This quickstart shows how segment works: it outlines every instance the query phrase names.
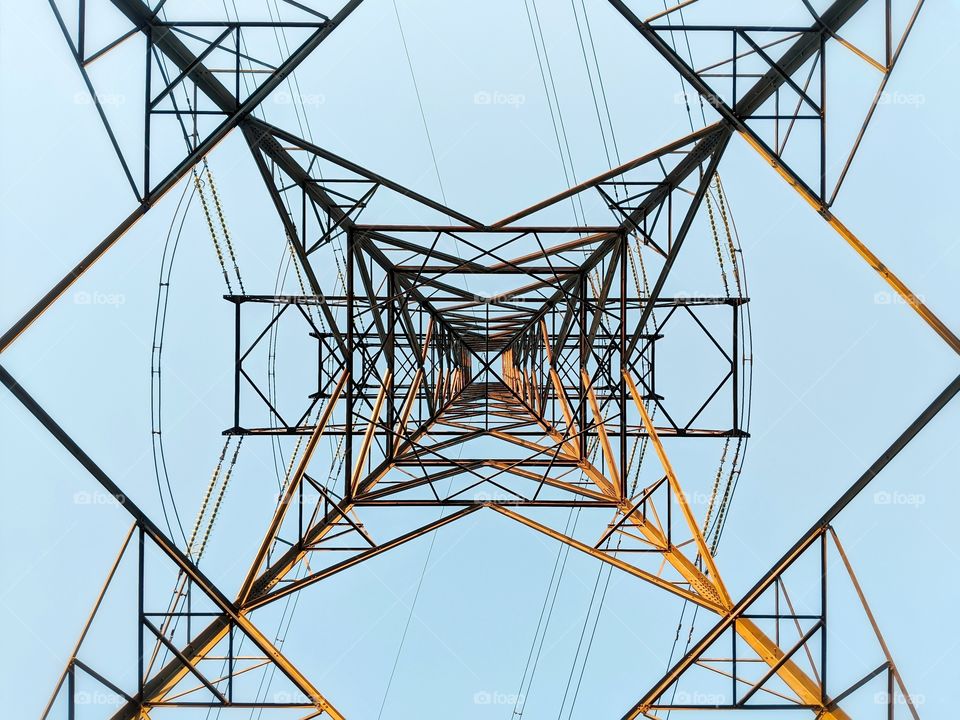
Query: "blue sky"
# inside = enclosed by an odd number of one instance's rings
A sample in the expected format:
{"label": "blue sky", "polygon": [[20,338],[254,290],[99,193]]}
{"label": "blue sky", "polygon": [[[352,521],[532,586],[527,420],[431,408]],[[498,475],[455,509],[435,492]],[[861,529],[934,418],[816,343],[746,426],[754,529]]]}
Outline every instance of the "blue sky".
{"label": "blue sky", "polygon": [[[753,438],[717,562],[734,595],[748,588],[958,372],[957,358],[742,140],[734,138],[721,166],[747,264],[754,332]],[[318,686],[350,717],[388,716],[509,718],[558,547],[484,511],[427,537],[309,591],[285,649],[316,669]],[[0,3],[0,80],[8,105],[2,123],[0,322],[7,327],[135,205],[47,4]],[[481,219],[496,219],[566,187],[522,2],[462,6],[414,0],[399,5],[447,203]],[[179,185],[6,353],[2,363],[142,507],[160,517],[150,449],[150,353],[163,239],[180,193]],[[0,692],[10,717],[36,717],[43,706],[130,521],[120,507],[88,499],[96,484],[6,392],[0,395],[3,493],[1,596],[5,645]],[[960,151],[955,80],[960,60],[955,2],[926,7],[841,193],[834,211],[952,327],[960,327],[955,281],[960,271],[953,169]],[[960,640],[955,620],[958,483],[957,405],[949,406],[835,523],[904,677],[926,717],[947,717],[960,672],[950,658]],[[433,197],[441,197],[391,2],[369,0],[297,74],[317,143]],[[177,495],[191,520],[218,454],[231,407],[232,328],[217,264],[201,215],[193,211],[179,252],[171,295],[166,439]],[[627,708],[663,669],[680,610],[634,579],[614,573],[573,717],[613,716]],[[677,82],[603,2],[588,3],[621,156],[632,158],[688,131]],[[240,136],[230,136],[210,155],[248,287],[270,292],[282,249],[279,223]],[[231,592],[257,544],[276,492],[269,446],[248,441],[205,567]],[[526,718],[556,717],[598,568],[594,560],[570,554],[535,683],[524,702]],[[582,180],[607,168],[569,7],[540,8],[578,177]],[[853,117],[859,93],[852,80],[837,75],[837,116]],[[389,695],[386,686],[427,554],[431,553]],[[680,473],[698,474],[706,461],[668,442]],[[509,99],[501,103],[476,103],[478,92]],[[290,108],[274,98],[265,108],[282,116]]]}

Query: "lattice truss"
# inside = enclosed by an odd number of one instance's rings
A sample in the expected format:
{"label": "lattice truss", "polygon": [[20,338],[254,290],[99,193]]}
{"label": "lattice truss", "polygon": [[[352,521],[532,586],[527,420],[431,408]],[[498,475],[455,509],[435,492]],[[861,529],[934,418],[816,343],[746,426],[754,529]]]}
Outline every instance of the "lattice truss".
{"label": "lattice truss", "polygon": [[[92,683],[124,699],[111,718],[137,718],[177,709],[252,708],[304,717],[344,717],[329,698],[258,627],[256,610],[479,510],[499,513],[716,615],[716,623],[623,717],[658,717],[675,708],[692,711],[805,710],[817,718],[918,716],[830,522],[960,389],[958,377],[744,597],[732,597],[714,560],[716,519],[694,511],[660,439],[746,438],[743,370],[745,293],[733,249],[721,248],[735,268],[724,295],[670,297],[667,281],[698,216],[715,213],[716,171],[733,135],[742,137],[959,353],[960,341],[830,210],[921,6],[864,0],[796,3],[795,23],[768,25],[765,17],[738,18],[728,3],[690,0],[658,12],[656,2],[609,3],[674,70],[719,118],[699,130],[497,222],[479,222],[266,121],[254,112],[325,39],[347,22],[361,0],[344,3],[287,2],[283,20],[241,6],[232,21],[189,2],[58,2],[52,6],[137,201],[136,209],[2,337],[5,350],[173,186],[189,175],[228,132],[241,132],[279,215],[303,292],[296,295],[229,293],[236,317],[234,414],[225,424],[227,436],[299,435],[299,451],[242,586],[230,596],[198,568],[196,546],[181,547],[127,497],[123,506],[135,519],[92,616],[108,608],[128,634],[114,654],[137,678],[126,685],[86,656],[93,635],[84,632],[43,716],[81,717],[75,696]],[[254,361],[277,326],[296,327],[308,349],[300,359],[313,383],[281,398],[263,386]],[[717,377],[693,408],[674,406],[656,357],[682,322],[708,342],[681,372]],[[828,81],[853,67],[871,76],[875,90],[858,110],[858,130],[843,148],[826,133]],[[842,600],[845,628],[861,625],[877,658],[869,673],[849,679],[827,660],[828,609]],[[97,69],[127,50],[145,102],[121,118],[97,90]],[[3,383],[112,495],[125,495],[5,369]],[[362,518],[373,507],[395,511],[428,506],[450,508],[440,519],[387,536]],[[587,507],[597,519],[570,533],[541,520],[540,508]],[[336,438],[343,457],[335,477],[319,477],[309,464],[323,437]],[[256,693],[257,672],[267,668],[287,685],[267,703]],[[137,596],[109,599],[118,575],[136,578]],[[822,592],[793,597],[791,577],[815,578]],[[657,461],[655,475],[641,478],[637,456],[648,448]],[[856,704],[859,692],[887,691],[887,704]],[[826,586],[827,565],[841,569],[847,590]],[[323,286],[320,267],[337,267],[337,284]],[[565,219],[571,201],[579,206],[582,220],[572,227]],[[683,31],[692,51],[680,53],[670,38]],[[152,590],[176,588],[171,600]],[[281,27],[289,41],[274,42]]]}

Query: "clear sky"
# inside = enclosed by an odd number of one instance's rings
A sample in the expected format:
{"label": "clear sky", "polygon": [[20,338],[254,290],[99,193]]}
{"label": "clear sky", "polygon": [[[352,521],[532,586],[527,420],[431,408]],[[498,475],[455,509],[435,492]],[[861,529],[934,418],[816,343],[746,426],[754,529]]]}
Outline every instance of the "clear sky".
{"label": "clear sky", "polygon": [[[743,141],[734,137],[720,168],[739,230],[749,281],[754,337],[753,438],[717,561],[734,596],[750,587],[959,371],[957,357]],[[391,1],[368,0],[298,72],[301,98],[316,143],[483,220],[496,219],[567,187],[523,2],[455,3],[401,0],[398,4],[443,187],[434,168]],[[510,718],[558,547],[485,511],[355,569],[304,593],[284,649],[313,672],[316,683],[348,717],[495,718]],[[0,0],[0,93],[5,100],[0,161],[0,325],[7,327],[136,205],[48,5]],[[37,717],[52,689],[130,521],[123,509],[100,500],[95,483],[5,390],[0,393],[0,467],[4,489],[0,525],[0,612],[4,652],[0,665],[0,698],[6,718]],[[176,188],[8,351],[1,361],[136,502],[160,519],[151,449],[150,370],[153,324],[163,246],[183,185]],[[836,204],[834,211],[954,329],[960,329],[955,165],[960,156],[956,78],[960,65],[957,3],[927,3]],[[960,671],[952,658],[960,643],[956,620],[957,522],[960,405],[949,406],[835,523],[906,683],[928,718],[949,718]],[[165,446],[181,511],[190,523],[218,456],[231,411],[232,313],[202,215],[194,208],[188,216],[173,275],[165,364]],[[632,577],[613,574],[572,717],[619,717],[663,671],[681,609]],[[677,81],[605,2],[587,3],[621,158],[633,158],[689,131]],[[271,292],[283,249],[280,225],[241,137],[231,134],[210,157],[249,292]],[[269,441],[247,440],[204,566],[231,596],[272,510],[277,487]],[[540,14],[578,180],[608,169],[570,6],[540,1]],[[570,554],[534,683],[524,697],[524,718],[568,717],[562,698],[598,571],[596,560]],[[838,58],[830,104],[842,128],[865,109],[857,75]],[[124,72],[107,69],[119,117],[139,113],[134,63]],[[667,443],[681,475],[695,476],[708,462],[679,443]],[[266,117],[290,118],[289,94],[266,101]],[[117,625],[101,631],[103,644],[126,637]],[[783,18],[796,17],[800,3],[784,2]],[[393,682],[386,688],[404,634]]]}

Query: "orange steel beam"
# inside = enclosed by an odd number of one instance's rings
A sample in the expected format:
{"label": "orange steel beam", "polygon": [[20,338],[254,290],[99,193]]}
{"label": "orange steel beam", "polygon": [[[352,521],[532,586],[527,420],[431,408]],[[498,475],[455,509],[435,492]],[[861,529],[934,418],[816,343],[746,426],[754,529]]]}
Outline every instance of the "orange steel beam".
{"label": "orange steel beam", "polygon": [[296,468],[278,505],[237,597],[237,602],[242,604],[247,600],[261,567],[266,559],[270,549],[276,538],[291,502],[299,488],[308,466],[331,417],[341,393],[349,379],[349,372],[343,371],[306,445]]}
{"label": "orange steel beam", "polygon": [[466,507],[383,543],[336,563],[331,566],[296,580],[266,595],[262,595],[248,603],[247,609],[252,610],[299,591],[339,572],[436,530],[480,509],[481,505]]}
{"label": "orange steel beam", "polygon": [[[308,547],[320,541],[331,532],[340,518],[354,508],[352,500],[344,499],[309,530],[302,543],[289,549],[258,577],[248,595],[247,604],[256,601],[289,574],[306,555]],[[197,662],[207,655],[227,636],[233,615],[225,614],[212,619],[208,626],[199,632],[193,640],[181,649],[181,653],[185,658]],[[160,700],[190,672],[189,667],[177,659],[173,659],[144,686],[144,697]],[[363,492],[372,488],[389,470],[391,465],[385,464],[361,483],[359,490]],[[127,706],[114,713],[112,720],[132,720],[135,716]],[[325,700],[324,710],[335,720],[343,720],[343,716]],[[236,617],[244,617],[250,610],[245,603],[237,603]],[[414,439],[426,433],[432,424],[426,424],[414,432]]]}
{"label": "orange steel beam", "polygon": [[818,212],[824,219],[887,283],[941,338],[955,352],[960,354],[960,338],[884,263],[844,224],[821,202],[810,191],[797,175],[770,153],[752,132],[740,130],[741,135],[756,152],[762,156],[800,196]]}
{"label": "orange steel beam", "polygon": [[[794,660],[783,660],[785,653],[774,640],[770,638],[751,620],[739,617],[734,624],[734,631],[756,652],[760,659],[772,667],[778,667],[777,674],[786,685],[806,704],[821,708],[818,717],[830,720],[848,720],[848,716],[840,709],[823,706],[822,686],[807,675]],[[688,524],[695,538],[702,558],[709,568],[713,586],[721,599],[721,615],[728,615],[733,609],[734,605],[722,581],[683,493],[644,406],[635,383],[626,369],[623,374],[635,404],[638,408],[649,436],[663,465]],[[665,554],[669,562],[673,561]],[[629,717],[638,717],[639,713]]]}
{"label": "orange steel beam", "polygon": [[834,528],[831,524],[827,529],[831,537],[864,611],[872,628],[884,655],[889,664],[893,676],[904,698],[910,713],[915,720],[920,720],[913,700],[896,666],[889,648],[870,607],[858,579]]}
{"label": "orange steel beam", "polygon": [[612,555],[604,552],[533,520],[502,505],[495,503],[484,503],[497,512],[545,535],[609,564],[621,570],[644,580],[658,587],[715,612],[722,613],[724,608],[707,598],[668,581],[654,574],[636,567]]}
{"label": "orange steel beam", "polygon": [[732,600],[723,583],[705,539],[693,514],[686,497],[660,439],[647,412],[637,388],[629,372],[625,368],[623,375],[634,402],[639,411],[644,426],[667,477],[690,532],[695,541],[702,559],[707,567],[715,588],[720,595],[725,606],[732,606]]}
{"label": "orange steel beam", "polygon": [[[752,620],[741,617],[745,608],[761,593],[755,588],[734,607],[721,612],[722,622],[707,635],[714,641],[722,631],[731,627],[759,656],[769,667],[780,663],[785,654],[774,641],[764,634]],[[806,704],[817,707],[817,720],[851,720],[841,708],[824,703],[821,686],[806,675],[794,661],[788,660],[778,669],[777,674],[790,689]],[[680,676],[676,666],[646,694],[645,698],[656,698],[669,690]],[[777,568],[784,570],[817,539],[820,535],[809,535],[805,542],[797,545],[778,563]],[[646,714],[647,705],[638,704],[624,716],[624,720],[632,720]],[[706,646],[707,639],[703,638],[697,646]]]}
{"label": "orange steel beam", "polygon": [[542,482],[547,485],[596,500],[609,502],[611,499],[609,495],[557,479],[550,477],[544,472],[540,473],[523,469],[521,460],[514,463],[498,460],[489,460],[484,463],[489,467],[494,467],[504,472],[536,482]]}
{"label": "orange steel beam", "polygon": [[[541,320],[541,327],[544,339],[545,355],[549,368],[548,372],[552,383],[566,423],[568,435],[572,437],[578,434],[577,427],[573,418],[573,413],[561,381],[553,365],[553,353],[549,341],[549,335],[545,321]],[[579,448],[578,446],[575,453],[579,456]]]}
{"label": "orange steel beam", "polygon": [[412,411],[423,375],[423,369],[418,369],[411,383],[410,389],[402,407],[396,430],[397,434],[401,436],[405,434],[407,422]]}
{"label": "orange steel beam", "polygon": [[137,523],[135,521],[131,526],[124,539],[112,565],[88,615],[85,623],[64,670],[59,679],[39,720],[46,720],[53,706],[60,691],[68,677],[71,666],[77,658],[82,644],[105,597],[107,591],[114,577],[137,527]]}
{"label": "orange steel beam", "polygon": [[351,477],[351,494],[355,491],[359,483],[359,479],[363,472],[363,468],[368,456],[376,427],[378,423],[382,406],[387,392],[391,384],[391,373],[387,371],[378,393],[364,436]]}
{"label": "orange steel beam", "polygon": [[676,151],[699,140],[716,131],[721,123],[714,123],[668,144],[658,149],[629,161],[600,175],[585,181],[554,196],[500,220],[490,226],[494,228],[504,228],[536,212],[625,173],[649,162],[653,162],[660,158]]}
{"label": "orange steel beam", "polygon": [[[725,599],[718,591],[714,584],[690,559],[685,556],[677,546],[671,545],[661,528],[652,524],[638,512],[630,512],[631,508],[626,499],[621,498],[621,510],[629,515],[629,520],[652,546],[662,549],[664,557],[694,589],[704,602],[718,607],[724,605]],[[579,452],[576,458],[566,456],[570,459],[580,459],[579,466],[587,477],[593,481],[607,498],[618,499],[618,489],[607,478],[588,461],[579,457]],[[496,436],[507,441],[544,452],[551,452],[552,448],[547,448],[519,438],[515,438],[506,433],[496,432]],[[558,392],[563,395],[563,389],[561,384]]]}
{"label": "orange steel beam", "polygon": [[[264,548],[268,550],[289,505],[289,501],[300,482],[312,455],[332,414],[336,403],[348,379],[348,373],[344,372],[322,414],[293,476],[284,497],[278,506],[250,572],[255,573],[263,562]],[[227,614],[216,618],[180,651],[184,656],[198,661],[211,652],[227,635],[231,626],[231,619]],[[190,672],[189,667],[180,663],[171,670],[172,663],[158,673],[145,696],[159,702]],[[327,712],[331,718],[342,720],[343,716],[314,688],[293,664],[288,661],[275,649],[266,653],[280,667],[303,681],[304,686],[313,690],[318,703],[318,707]],[[249,573],[237,598],[238,609],[233,621],[256,642],[274,648],[267,640],[244,615],[243,603],[250,594],[253,582]],[[131,717],[124,707],[113,718]]]}
{"label": "orange steel beam", "polygon": [[582,378],[587,392],[587,396],[596,425],[610,477],[611,484],[616,488],[621,488],[620,476],[606,429],[605,421],[601,412],[591,380],[585,369],[581,369]]}

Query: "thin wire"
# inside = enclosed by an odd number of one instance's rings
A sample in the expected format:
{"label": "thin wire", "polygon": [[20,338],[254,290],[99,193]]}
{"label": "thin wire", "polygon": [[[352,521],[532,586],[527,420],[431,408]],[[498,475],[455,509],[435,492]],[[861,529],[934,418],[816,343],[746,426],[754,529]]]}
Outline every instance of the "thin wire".
{"label": "thin wire", "polygon": [[[604,563],[598,570],[597,583],[604,569],[607,573],[603,588],[600,598],[597,611],[594,616],[594,620],[581,668],[580,674],[578,678],[567,716],[569,720],[572,716],[579,694],[588,661],[592,648],[604,603],[609,587],[613,569],[612,565]],[[564,701],[567,695],[566,689],[564,695]],[[571,678],[573,673],[573,666],[571,669]],[[593,592],[596,593],[596,584]],[[584,631],[586,628],[586,623],[585,621]],[[591,607],[593,599],[591,597]],[[569,688],[569,678],[568,680],[568,690]],[[583,634],[580,636],[582,641]],[[620,543],[618,539],[618,548]]]}
{"label": "thin wire", "polygon": [[399,12],[397,1],[393,0],[393,5],[408,67],[414,87],[420,115],[434,167],[436,178],[444,205],[448,205],[444,188],[439,169],[437,157],[425,113],[420,91]]}
{"label": "thin wire", "polygon": [[[738,439],[725,488],[713,525],[713,540],[709,552],[715,556],[726,523],[727,513],[741,473],[743,461],[742,450],[745,444],[742,437]],[[740,246],[730,209],[723,192],[719,174],[716,174],[717,200],[725,230],[738,296],[743,297],[735,245]],[[730,295],[716,226],[714,221],[711,194],[707,194],[706,201],[726,295]],[[672,648],[666,667],[671,667],[684,622],[688,601],[684,600]],[[685,81],[681,77],[681,84],[690,130],[694,131],[694,122]],[[719,485],[719,481],[729,444],[729,437],[725,444],[710,504],[712,508]],[[684,656],[690,647],[699,607],[695,606],[684,648]],[[688,31],[684,30],[683,35],[690,67],[694,67],[691,44]],[[707,125],[703,98],[698,94],[702,124]],[[677,49],[676,37],[671,29],[670,40],[675,53]],[[750,387],[752,380],[752,371],[745,385],[745,389]],[[747,408],[745,426],[749,428],[749,412]],[[680,19],[683,24],[683,9],[679,8]],[[671,717],[671,710],[666,710],[665,718]],[[678,688],[674,686],[672,696],[674,699]],[[747,338],[751,337],[748,319]],[[731,225],[735,231],[732,236],[730,232]],[[745,313],[749,316],[749,304]],[[709,514],[704,527],[709,523]],[[749,408],[749,401],[744,407]]]}
{"label": "thin wire", "polygon": [[[576,174],[573,164],[562,118],[562,113],[557,95],[554,81],[535,0],[524,0],[524,5],[533,42],[556,141],[566,184],[569,188],[576,184]],[[578,195],[570,198],[575,221],[578,221],[577,214],[577,204],[580,204],[580,220],[585,224],[582,198]],[[533,2],[533,14],[531,11],[530,2]],[[568,158],[570,163],[569,173],[567,166]],[[541,58],[541,46],[544,50]],[[563,155],[565,146],[567,155]],[[551,97],[550,88],[554,89]],[[556,102],[556,113],[553,107]],[[538,32],[540,42],[538,46]]]}
{"label": "thin wire", "polygon": [[581,5],[589,42],[592,51],[592,55],[597,72],[598,84],[602,101],[604,107],[612,143],[618,167],[622,163],[606,92],[602,74],[599,63],[596,50],[596,45],[593,38],[593,34],[585,4],[585,0],[581,0]]}
{"label": "thin wire", "polygon": [[[582,56],[588,79],[604,150],[608,166],[614,166],[604,128],[600,105],[589,62],[584,34],[574,0],[570,0],[580,43]],[[561,717],[570,692],[577,666],[577,662],[586,636],[604,567],[602,563],[598,569],[597,574],[571,667],[557,717]],[[592,647],[607,591],[609,586],[611,566],[607,566],[608,574],[594,617],[594,622],[592,627],[569,711],[568,718],[572,714],[585,672],[590,650]],[[590,42],[598,80],[597,85],[601,88],[615,156],[620,165],[620,154],[617,145],[602,79],[602,72],[597,61],[596,49],[591,30],[587,21],[587,36]],[[581,1],[581,6],[585,21],[587,17],[586,6]],[[629,463],[632,464],[637,445],[635,442]],[[595,287],[593,288],[595,296],[599,295]],[[618,538],[618,548],[623,539]],[[625,473],[631,472],[629,465]],[[637,477],[639,477],[639,465]]]}
{"label": "thin wire", "polygon": [[[612,567],[605,563],[600,563],[593,588],[584,622],[578,641],[573,663],[572,663],[562,698],[558,716],[558,718],[562,716],[564,707],[566,703],[572,683],[574,674],[577,666],[577,661],[586,636],[587,628],[599,587],[602,574],[605,566],[612,569]],[[577,684],[578,689],[583,676],[583,670],[586,666],[586,662],[587,658],[585,656],[582,666],[580,678]],[[590,643],[591,645],[596,628],[596,623],[595,621],[593,632],[591,634]],[[598,623],[601,606],[598,610],[596,616]],[[571,703],[570,712],[572,715],[573,707]]]}
{"label": "thin wire", "polygon": [[423,564],[414,595],[401,637],[400,643],[395,657],[377,716],[378,720],[382,717],[397,669],[409,629],[414,615],[414,611],[418,600],[433,551],[438,533],[434,531],[431,535],[428,551]]}
{"label": "thin wire", "polygon": [[[613,167],[613,160],[610,153],[600,109],[597,93],[588,59],[586,46],[584,40],[584,36],[576,6],[576,0],[571,0],[570,4],[575,18],[578,36],[582,55],[587,73],[589,85],[599,127],[606,160],[608,167]],[[599,75],[599,66],[596,67]],[[584,14],[586,14],[585,6],[584,9]]]}
{"label": "thin wire", "polygon": [[[163,492],[163,484],[165,484],[180,535],[186,545],[186,535],[175,500],[169,474],[167,470],[162,435],[162,359],[163,339],[165,333],[170,281],[177,250],[183,231],[188,211],[196,190],[192,190],[187,197],[188,190],[192,187],[190,183],[186,183],[166,235],[162,257],[155,314],[151,364],[151,397],[152,439],[154,470],[162,511],[169,536],[174,536]],[[182,206],[183,210],[175,238],[172,233]]]}
{"label": "thin wire", "polygon": [[[448,204],[436,154],[423,104],[420,90],[399,11],[397,1],[393,0],[393,6],[404,52],[415,93],[418,107],[441,196],[444,206]],[[410,607],[378,713],[378,720],[382,718],[399,663],[427,571],[435,546],[438,532],[434,531],[431,535],[429,546]],[[454,237],[458,252],[462,252],[460,241]],[[453,482],[451,476],[447,491],[448,495]],[[442,508],[440,515],[441,520],[446,512],[446,508]],[[462,454],[463,450],[462,444],[458,453]],[[469,291],[468,283],[465,288]]]}
{"label": "thin wire", "polygon": [[[558,550],[558,555],[545,596],[540,618],[533,640],[519,690],[516,696],[512,715],[522,717],[531,692],[543,647],[555,607],[569,554],[570,546],[564,543]],[[579,520],[581,507],[577,507],[576,512],[571,508],[564,531],[564,535],[571,535],[575,530]],[[524,683],[529,673],[529,680],[526,684],[526,692],[523,691]],[[556,562],[560,562],[558,570]]]}
{"label": "thin wire", "polygon": [[[532,0],[533,14],[529,3],[525,0],[524,4],[546,97],[566,183],[569,187],[578,182],[554,79],[536,1]],[[569,545],[559,548],[550,582],[546,591],[540,616],[514,705],[513,714],[519,717],[523,714],[539,664],[539,660],[558,594],[569,551]],[[604,133],[598,104],[583,39],[575,6],[571,1],[580,37],[582,50],[603,140],[607,162],[611,164],[609,151]],[[581,223],[586,224],[585,214],[581,198],[580,194],[570,199],[575,221],[577,218],[577,207],[579,203]],[[571,507],[564,533],[567,534],[573,512]],[[598,292],[591,274],[591,288],[596,298]],[[528,674],[530,678],[525,696],[523,690]],[[579,518],[579,508],[573,523],[574,528]],[[563,561],[557,573],[562,554]],[[568,174],[567,162],[571,168]],[[544,51],[541,59],[540,48]],[[584,250],[585,257],[588,252]]]}

